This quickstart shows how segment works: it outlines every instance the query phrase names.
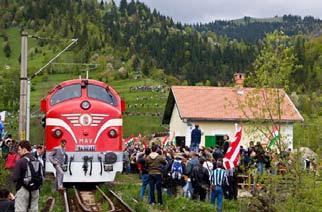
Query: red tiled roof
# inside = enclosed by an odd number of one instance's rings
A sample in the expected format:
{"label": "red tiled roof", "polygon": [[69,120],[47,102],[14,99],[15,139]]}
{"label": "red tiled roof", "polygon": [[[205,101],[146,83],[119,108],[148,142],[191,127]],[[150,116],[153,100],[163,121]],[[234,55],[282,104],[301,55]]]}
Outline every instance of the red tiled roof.
{"label": "red tiled roof", "polygon": [[[179,112],[181,118],[200,120],[251,120],[255,119],[266,120],[270,120],[272,119],[284,122],[305,121],[283,89],[263,89],[247,88],[217,87],[189,86],[173,86],[171,89],[176,104],[177,104]],[[278,104],[273,104],[274,101],[281,103],[281,107],[275,106]],[[277,94],[278,92],[281,100],[277,100]],[[280,107],[280,113],[278,112]]]}

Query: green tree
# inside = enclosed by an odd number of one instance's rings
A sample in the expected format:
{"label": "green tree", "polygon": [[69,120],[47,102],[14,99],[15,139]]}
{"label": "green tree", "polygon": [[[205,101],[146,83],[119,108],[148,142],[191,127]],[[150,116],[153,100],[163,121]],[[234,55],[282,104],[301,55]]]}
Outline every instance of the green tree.
{"label": "green tree", "polygon": [[[287,99],[285,91],[289,91],[290,77],[293,72],[297,67],[293,44],[290,38],[281,32],[276,31],[267,35],[263,41],[263,46],[254,63],[255,70],[253,75],[249,77],[250,84],[252,84],[255,88],[246,93],[239,102],[238,108],[240,108],[245,116],[251,123],[253,127],[249,133],[255,134],[259,132],[269,140],[270,134],[272,137],[272,126],[277,127],[279,131],[279,135],[281,135],[281,121],[283,116],[286,112],[283,106],[284,103]],[[284,141],[284,137],[280,136],[276,144],[279,152],[284,151],[286,146]]]}
{"label": "green tree", "polygon": [[296,59],[293,46],[290,38],[282,32],[276,31],[272,33],[267,35],[264,40],[262,49],[254,62],[255,74],[251,79],[255,84],[256,87],[277,88],[282,88],[288,91],[290,82],[289,80],[291,75],[295,70],[299,68],[296,64]]}
{"label": "green tree", "polygon": [[122,15],[124,15],[127,9],[127,0],[121,0],[119,9]]}

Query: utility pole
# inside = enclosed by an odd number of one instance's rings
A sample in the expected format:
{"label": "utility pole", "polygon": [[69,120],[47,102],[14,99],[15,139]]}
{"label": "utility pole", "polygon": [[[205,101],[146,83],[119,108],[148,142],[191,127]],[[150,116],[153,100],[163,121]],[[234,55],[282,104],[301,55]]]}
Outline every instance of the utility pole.
{"label": "utility pole", "polygon": [[21,64],[20,85],[20,100],[19,121],[19,139],[21,140],[25,140],[26,138],[26,115],[27,109],[26,111],[27,103],[27,79],[28,81],[27,74],[27,61],[28,47],[27,43],[28,33],[24,31],[23,31],[21,35]]}

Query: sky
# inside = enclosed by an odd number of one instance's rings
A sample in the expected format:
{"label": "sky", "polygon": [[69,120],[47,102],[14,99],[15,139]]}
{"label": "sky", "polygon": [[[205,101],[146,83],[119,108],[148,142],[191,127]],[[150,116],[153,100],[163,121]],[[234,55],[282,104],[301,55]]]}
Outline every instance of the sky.
{"label": "sky", "polygon": [[[248,16],[259,18],[264,18],[278,16],[282,16],[285,14],[299,15],[303,17],[308,15],[322,19],[322,0],[139,0],[152,8],[156,8],[161,14],[172,17],[174,21],[178,21],[184,23],[199,23],[197,22],[205,23],[217,20],[226,20],[237,19]],[[120,0],[115,0],[116,4],[119,5]]]}

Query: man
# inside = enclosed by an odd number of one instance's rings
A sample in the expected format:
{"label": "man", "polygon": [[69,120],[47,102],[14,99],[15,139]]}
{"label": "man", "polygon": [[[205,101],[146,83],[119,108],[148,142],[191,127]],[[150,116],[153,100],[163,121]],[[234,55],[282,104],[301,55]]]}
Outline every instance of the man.
{"label": "man", "polygon": [[186,171],[184,170],[186,169],[185,165],[183,161],[183,156],[179,154],[177,154],[176,156],[175,154],[174,160],[170,161],[169,164],[168,173],[170,174],[169,179],[171,186],[171,194],[175,195],[176,196],[182,196],[184,191],[183,190],[183,186],[185,185],[185,181],[183,176]]}
{"label": "man", "polygon": [[256,146],[254,148],[256,155],[257,168],[259,175],[263,175],[264,169],[264,162],[265,152],[260,142],[257,142]]}
{"label": "man", "polygon": [[200,199],[201,201],[205,201],[206,195],[210,185],[209,177],[209,173],[207,169],[203,167],[205,160],[204,158],[200,158],[198,166],[194,167],[192,171],[191,178],[192,185],[193,189],[193,199],[201,198]]}
{"label": "man", "polygon": [[129,152],[127,147],[123,152],[123,169],[122,173],[124,173],[129,174],[130,172],[130,157]]}
{"label": "man", "polygon": [[228,150],[229,146],[230,146],[229,137],[227,134],[223,136],[225,137],[222,139],[224,139],[223,150],[223,155],[225,155]]}
{"label": "man", "polygon": [[199,158],[197,153],[195,152],[191,152],[190,155],[191,155],[191,159],[189,160],[187,164],[186,175],[189,177],[191,177],[192,171],[194,167],[196,167],[199,163]]}
{"label": "man", "polygon": [[213,157],[216,162],[218,159],[223,159],[224,155],[223,154],[223,148],[222,150],[221,146],[217,145],[213,152]]}
{"label": "man", "polygon": [[62,139],[59,146],[55,147],[51,153],[49,155],[49,160],[53,165],[56,170],[56,182],[57,190],[62,191],[64,190],[63,183],[64,172],[62,168],[63,167],[67,154],[66,156],[65,148],[67,141],[63,139]]}
{"label": "man", "polygon": [[[9,146],[5,143],[7,142],[3,141],[1,146],[0,147],[1,147],[2,157],[4,159],[6,159],[9,152]],[[0,139],[1,141],[1,137]]]}
{"label": "man", "polygon": [[[17,161],[16,165],[13,172],[13,180],[16,184],[16,188],[15,211],[18,212],[38,212],[39,188],[38,186],[34,188],[30,188],[31,183],[35,184],[34,178],[43,181],[43,177],[41,164],[32,156],[30,152],[31,150],[31,146],[29,142],[23,139],[18,145],[18,152],[21,157],[21,159]],[[39,180],[37,185],[40,185]]]}
{"label": "man", "polygon": [[14,198],[13,194],[8,191],[10,190],[4,189],[0,189],[0,211],[9,212],[14,212]]}
{"label": "man", "polygon": [[223,187],[224,183],[228,183],[226,172],[223,168],[223,162],[220,160],[219,159],[216,163],[217,168],[212,172],[211,179],[211,203],[214,205],[217,198],[217,211],[220,212],[222,211],[223,199]]}
{"label": "man", "polygon": [[165,159],[160,155],[157,152],[158,145],[153,145],[152,148],[152,154],[151,152],[147,158],[146,156],[146,163],[148,171],[149,177],[150,192],[149,201],[150,205],[155,203],[155,196],[154,192],[155,188],[156,187],[158,198],[158,202],[159,204],[163,204],[161,187],[162,183],[162,177],[161,179],[162,169],[161,171],[162,166],[166,163]]}
{"label": "man", "polygon": [[37,145],[36,147],[36,151],[31,154],[41,163],[43,168],[45,168],[45,156],[44,152],[45,154],[44,147],[41,145]]}
{"label": "man", "polygon": [[201,139],[201,130],[199,129],[199,125],[196,124],[195,127],[196,128],[192,130],[191,135],[191,151],[199,152],[199,146]]}
{"label": "man", "polygon": [[145,155],[142,157],[138,159],[138,163],[141,164],[141,177],[142,183],[140,191],[140,199],[143,200],[146,188],[149,184],[149,176],[146,163],[146,158],[150,155],[151,151],[151,149],[150,148],[146,148],[145,151]]}

